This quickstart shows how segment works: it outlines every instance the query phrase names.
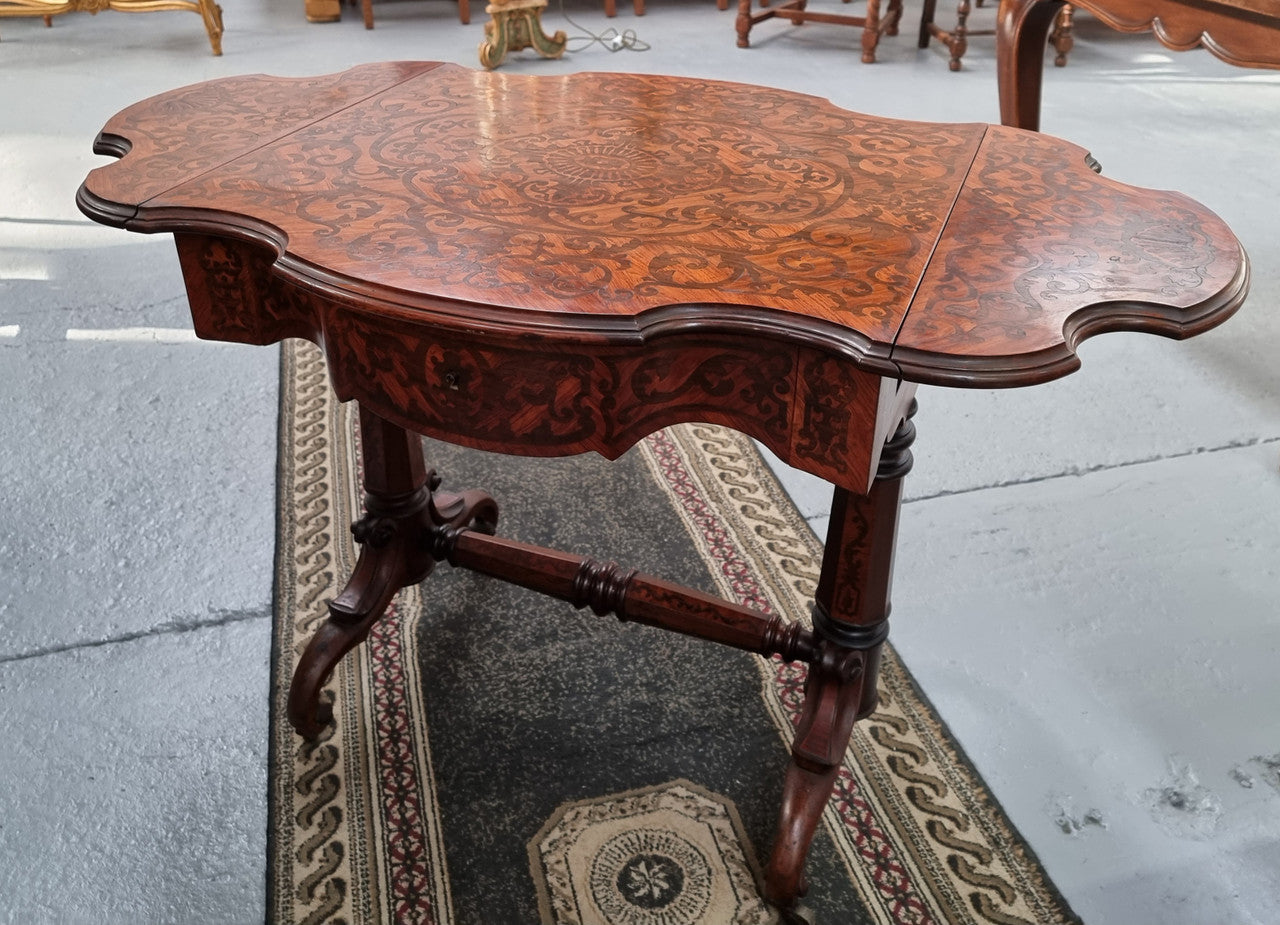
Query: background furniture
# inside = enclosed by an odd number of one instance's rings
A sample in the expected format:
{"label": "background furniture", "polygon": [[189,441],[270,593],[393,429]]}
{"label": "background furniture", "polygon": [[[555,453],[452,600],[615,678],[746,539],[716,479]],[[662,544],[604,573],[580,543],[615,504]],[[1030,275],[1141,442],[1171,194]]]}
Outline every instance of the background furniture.
{"label": "background furniture", "polygon": [[[617,12],[616,4],[616,0],[605,0],[604,5],[606,16],[611,17],[615,17]],[[633,7],[635,15],[639,16],[645,14],[645,4],[644,0],[633,0]],[[728,0],[717,0],[720,9],[727,9],[727,4]]]}
{"label": "background furniture", "polygon": [[[374,23],[373,0],[361,0],[361,5],[363,21],[366,29],[373,29]],[[460,24],[470,24],[470,5],[469,0],[457,0]]]}
{"label": "background furniture", "polygon": [[52,17],[71,12],[89,12],[95,14],[103,10],[130,12],[176,11],[187,10],[198,13],[204,22],[212,52],[216,56],[222,55],[221,42],[223,31],[221,7],[213,0],[67,0],[63,2],[47,2],[43,0],[0,0],[0,18],[42,16],[47,26],[52,25]]}
{"label": "background furniture", "polygon": [[[1087,10],[1115,29],[1130,32],[1153,31],[1157,39],[1168,48],[1181,51],[1203,46],[1228,63],[1245,67],[1280,68],[1280,0],[1083,0],[1074,5]],[[1004,124],[1035,130],[1039,128],[1043,54],[1046,36],[1064,0],[1000,0],[997,31],[997,60],[1001,119]]]}
{"label": "background furniture", "polygon": [[[296,335],[324,344],[337,396],[360,402],[367,513],[352,528],[363,549],[353,575],[303,655],[290,694],[290,721],[306,736],[326,723],[319,692],[334,664],[367,634],[394,594],[446,561],[605,613],[810,666],[765,883],[768,897],[790,911],[804,890],[803,863],[856,719],[875,709],[878,656],[888,631],[889,596],[902,481],[911,466],[915,385],[1022,386],[1054,379],[1077,368],[1076,344],[1097,332],[1126,329],[1186,338],[1229,318],[1247,293],[1247,258],[1224,222],[1190,199],[1099,179],[1083,149],[1054,139],[986,124],[913,123],[858,116],[811,96],[714,81],[617,74],[503,78],[446,64],[397,62],[310,79],[236,77],[171,92],[133,106],[110,120],[94,149],[124,159],[89,174],[76,202],[94,220],[143,232],[174,231],[197,332],[210,339],[265,344]],[[610,563],[495,537],[498,506],[483,492],[445,493],[423,459],[419,432],[480,449],[546,457],[594,450],[612,459],[656,428],[691,419],[729,425],[757,438],[786,461],[834,483],[834,502],[811,626],[700,594]]]}
{"label": "background furniture", "polygon": [[[967,49],[967,39],[971,36],[986,36],[995,35],[995,29],[972,30],[968,28],[968,19],[971,12],[970,0],[959,0],[956,25],[950,32],[937,25],[935,18],[937,0],[924,0],[922,11],[918,48],[927,48],[931,37],[936,38],[946,46],[950,52],[949,69],[954,72],[961,70],[961,60]],[[1069,3],[1064,5],[1049,37],[1049,42],[1056,49],[1055,66],[1061,67],[1065,66],[1068,54],[1073,44],[1072,31],[1072,7]],[[975,5],[980,8],[984,6],[984,0],[977,0]]]}
{"label": "background furniture", "polygon": [[[883,19],[880,14],[881,0],[867,0],[865,16],[830,13],[807,9],[808,0],[786,0],[775,6],[769,6],[769,0],[760,0],[761,11],[752,13],[752,0],[739,0],[736,24],[738,47],[749,48],[749,34],[752,27],[760,22],[777,17],[784,18],[797,25],[807,22],[817,22],[862,27],[862,62],[874,64],[876,48],[881,35],[896,35],[902,11],[901,0],[889,0]],[[851,0],[841,0],[847,4]]]}
{"label": "background furniture", "polygon": [[494,0],[485,7],[492,19],[484,24],[485,39],[479,46],[480,63],[487,69],[496,68],[502,63],[508,52],[531,48],[544,58],[560,58],[566,49],[567,35],[560,29],[552,36],[546,35],[542,27],[540,13],[547,5],[547,0]]}

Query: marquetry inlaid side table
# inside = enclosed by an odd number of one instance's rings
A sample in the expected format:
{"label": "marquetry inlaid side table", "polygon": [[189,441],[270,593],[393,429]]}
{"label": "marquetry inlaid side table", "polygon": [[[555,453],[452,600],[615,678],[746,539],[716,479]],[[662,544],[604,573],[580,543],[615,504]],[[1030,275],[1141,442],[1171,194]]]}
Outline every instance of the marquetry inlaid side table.
{"label": "marquetry inlaid side table", "polygon": [[[1079,340],[1117,328],[1186,338],[1227,318],[1244,299],[1249,274],[1241,246],[1219,218],[1180,194],[1135,189],[1100,177],[1082,148],[1004,126],[908,123],[853,114],[810,96],[728,83],[637,75],[507,76],[432,63],[388,63],[307,79],[235,77],[170,92],[128,108],[108,122],[94,149],[123,159],[92,171],[77,198],[90,218],[136,231],[174,233],[197,331],[204,337],[262,345],[297,336],[322,344],[338,396],[360,403],[367,513],[352,527],[362,550],[354,573],[307,649],[291,688],[290,721],[307,737],[323,728],[318,693],[336,662],[365,636],[396,591],[446,561],[621,617],[810,666],[765,885],[768,898],[789,910],[804,891],[803,864],[855,721],[875,708],[878,656],[886,631],[901,483],[910,466],[915,386],[1027,386],[1074,371]],[[810,626],[766,615],[608,563],[500,538],[496,502],[482,492],[446,493],[424,461],[419,433],[477,448],[521,455],[620,454],[649,432],[685,420],[730,425],[758,439],[785,460],[835,484],[832,518]]]}

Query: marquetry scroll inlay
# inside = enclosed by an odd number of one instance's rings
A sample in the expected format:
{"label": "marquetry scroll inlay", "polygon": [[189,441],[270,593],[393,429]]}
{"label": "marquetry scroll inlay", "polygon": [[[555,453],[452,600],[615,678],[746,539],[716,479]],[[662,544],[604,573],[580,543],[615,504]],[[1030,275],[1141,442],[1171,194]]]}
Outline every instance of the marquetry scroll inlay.
{"label": "marquetry scroll inlay", "polygon": [[[576,75],[560,78],[490,75],[445,66],[406,81],[246,153],[244,127],[222,144],[215,135],[199,150],[206,161],[225,155],[229,162],[198,176],[208,163],[192,163],[192,179],[161,194],[151,205],[173,209],[211,202],[258,221],[287,239],[290,255],[320,266],[356,265],[365,282],[445,298],[554,311],[631,313],[649,307],[703,300],[797,311],[892,337],[985,128],[877,120],[842,111],[817,98],[726,83],[673,79],[656,82],[639,75]],[[237,122],[257,89],[243,84],[224,108],[209,100],[209,118]],[[913,183],[897,182],[910,169]]]}
{"label": "marquetry scroll inlay", "polygon": [[[175,91],[131,107],[108,123],[97,148],[124,160],[93,172],[80,192],[81,207],[99,219],[136,228],[238,238],[256,249],[252,309],[270,317],[225,320],[263,335],[291,328],[286,316],[300,292],[331,307],[300,309],[317,339],[331,326],[360,327],[345,306],[377,305],[425,343],[441,328],[481,349],[509,350],[512,331],[545,333],[566,355],[681,356],[703,335],[731,335],[737,346],[768,340],[794,369],[802,352],[869,377],[865,413],[820,396],[840,378],[812,378],[813,405],[789,372],[788,422],[778,430],[763,410],[754,429],[788,433],[795,455],[821,460],[820,440],[805,437],[847,417],[856,432],[884,378],[916,382],[1015,385],[1052,378],[1074,369],[1076,343],[1093,332],[1120,328],[1186,336],[1222,320],[1243,298],[1249,273],[1238,243],[1214,213],[1181,196],[1132,187],[1096,175],[1086,150],[1048,137],[987,125],[918,123],[859,116],[815,97],[724,82],[630,74],[506,75],[436,63],[362,65],[344,74],[300,79],[236,77]],[[717,408],[708,357],[699,357],[682,409]],[[204,302],[234,269],[193,266]],[[742,352],[736,377],[750,383],[754,371]],[[616,426],[619,421],[640,413],[620,400]]]}
{"label": "marquetry scroll inlay", "polygon": [[353,73],[300,78],[281,78],[264,75],[239,76],[187,86],[135,104],[113,117],[101,134],[95,148],[100,153],[130,156],[128,169],[120,170],[114,162],[91,173],[93,191],[100,197],[142,203],[187,180],[381,90],[436,65],[395,63],[368,65]]}
{"label": "marquetry scroll inlay", "polygon": [[1186,322],[1218,308],[1217,299],[1206,303],[1205,294],[1237,293],[1246,282],[1240,247],[1221,219],[1177,193],[1154,194],[1095,175],[1084,151],[1057,140],[1016,130],[992,127],[975,160],[965,195],[957,203],[951,222],[980,233],[948,236],[941,242],[896,342],[895,358],[904,359],[915,351],[956,356],[1022,356],[1061,349],[1065,338],[1072,346],[1079,335],[1113,327],[1160,327],[1161,317],[1179,308]]}

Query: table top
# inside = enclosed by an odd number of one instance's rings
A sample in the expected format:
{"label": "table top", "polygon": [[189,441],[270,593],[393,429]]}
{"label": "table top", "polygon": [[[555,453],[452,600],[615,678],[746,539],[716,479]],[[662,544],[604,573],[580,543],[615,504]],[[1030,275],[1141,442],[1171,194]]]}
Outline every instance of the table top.
{"label": "table top", "polygon": [[473,327],[624,342],[678,330],[753,332],[841,353],[869,371],[938,384],[1013,386],[1054,378],[1076,368],[1075,344],[1091,334],[1119,328],[1186,337],[1222,321],[1242,303],[1249,279],[1246,255],[1221,218],[1183,195],[1130,187],[1097,175],[1085,150],[1053,138],[1000,126],[905,122],[850,113],[816,97],[725,82],[631,74],[509,75],[424,61],[364,65],[341,74],[295,79],[255,76],[227,78],[165,93],[123,111],[107,123],[94,149],[123,159],[91,172],[76,199],[95,220],[143,231],[194,231],[242,238],[275,250],[274,272],[298,286],[368,310],[458,330]]}

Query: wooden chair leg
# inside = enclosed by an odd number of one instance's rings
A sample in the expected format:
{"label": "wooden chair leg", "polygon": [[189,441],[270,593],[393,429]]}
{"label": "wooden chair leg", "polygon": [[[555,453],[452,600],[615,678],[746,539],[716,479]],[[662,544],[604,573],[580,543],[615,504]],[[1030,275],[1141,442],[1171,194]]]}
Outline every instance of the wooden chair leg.
{"label": "wooden chair leg", "polygon": [[877,679],[881,648],[888,632],[889,593],[903,479],[911,467],[910,446],[914,438],[914,405],[885,448],[874,484],[866,496],[836,488],[825,552],[814,607],[814,630],[821,653],[808,670],[803,705],[785,781],[777,832],[764,879],[766,898],[784,910],[793,909],[807,889],[803,867],[821,815],[836,785],[854,722],[874,711],[877,701]]}
{"label": "wooden chair leg", "polygon": [[880,32],[880,0],[868,0],[865,22],[861,38],[862,52],[862,62],[867,63],[874,63],[876,48],[878,44]]}
{"label": "wooden chair leg", "polygon": [[372,30],[374,26],[374,18],[372,0],[362,0],[362,12],[365,29]]}
{"label": "wooden chair leg", "polygon": [[1067,62],[1067,57],[1074,44],[1073,33],[1073,7],[1069,4],[1065,4],[1059,12],[1049,38],[1049,42],[1054,48],[1056,52],[1054,63],[1056,67],[1064,67]]}
{"label": "wooden chair leg", "polygon": [[931,36],[931,27],[934,22],[936,11],[936,0],[923,0],[922,11],[918,40],[918,48],[924,49],[928,47]]}
{"label": "wooden chair leg", "polygon": [[971,9],[970,0],[960,0],[957,10],[957,24],[952,35],[952,40],[949,44],[951,55],[948,66],[953,73],[961,70],[961,60],[967,49],[967,22]]}
{"label": "wooden chair leg", "polygon": [[752,0],[738,0],[738,11],[735,24],[737,36],[737,47],[744,48],[749,48],[749,33],[752,25],[751,18],[751,6]]}
{"label": "wooden chair leg", "polygon": [[899,29],[899,25],[902,15],[902,0],[889,0],[884,23],[883,34],[892,37],[898,35]]}

